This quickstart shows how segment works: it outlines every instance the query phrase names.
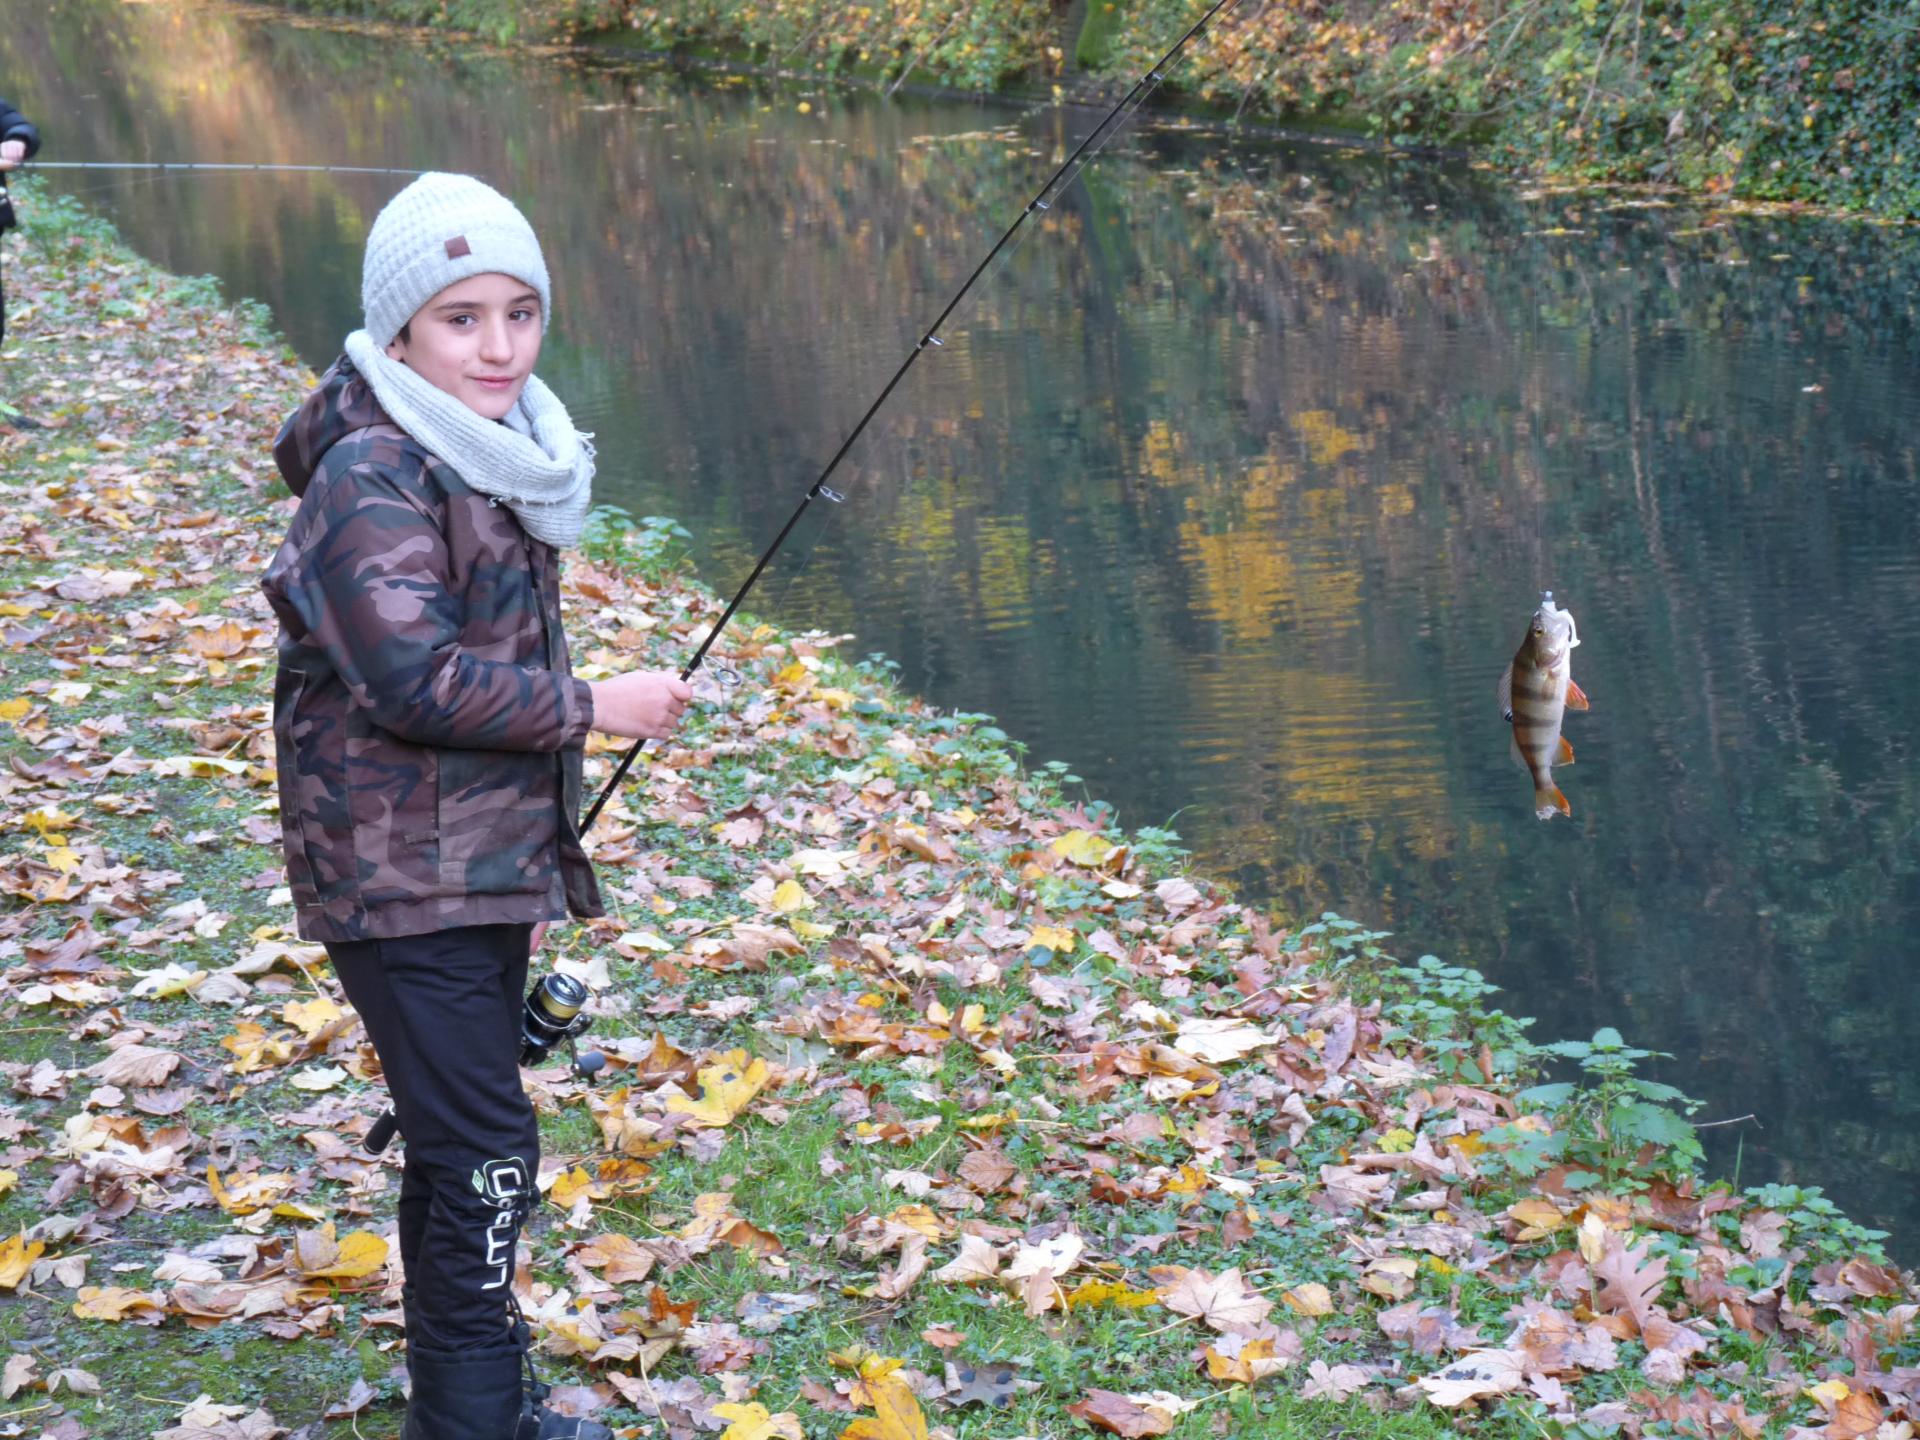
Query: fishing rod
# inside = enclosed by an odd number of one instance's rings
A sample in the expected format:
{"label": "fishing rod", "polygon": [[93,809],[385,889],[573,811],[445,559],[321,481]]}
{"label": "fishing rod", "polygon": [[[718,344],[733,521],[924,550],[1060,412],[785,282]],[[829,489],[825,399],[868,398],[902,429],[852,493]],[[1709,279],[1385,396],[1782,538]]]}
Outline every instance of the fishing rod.
{"label": "fishing rod", "polygon": [[[1040,187],[920,338],[807,490],[678,675],[686,682],[699,670],[720,635],[816,499],[838,504],[846,497],[826,483],[923,352],[945,345],[938,333],[986,271],[1005,250],[1031,215],[1051,208],[1049,196],[1060,190],[1120,132],[1122,124],[1161,83],[1184,50],[1216,17],[1237,4],[1239,0],[1214,0],[1213,4],[1148,71],[1143,74]],[[583,836],[591,827],[649,741],[641,740],[629,748],[578,829]]]}
{"label": "fishing rod", "polygon": [[[1008,247],[1031,214],[1050,209],[1049,196],[1066,185],[1118,133],[1122,123],[1155,90],[1186,47],[1216,17],[1239,0],[1215,0],[1209,9],[1122,97],[1043,184],[930,325],[809,487],[679,674],[686,682],[702,667],[713,645],[817,498],[838,504],[846,497],[827,486],[843,460],[924,350],[944,346],[938,333],[986,271]],[[571,1046],[591,1026],[587,987],[572,977],[554,972],[541,979],[527,996],[521,1018],[521,1064],[542,1064],[559,1045]],[[636,759],[651,742],[643,740],[631,745],[580,825],[579,835],[589,831]],[[362,1144],[369,1154],[380,1154],[399,1130],[397,1111],[390,1105],[370,1128]],[[605,1055],[592,1051],[575,1059],[574,1070],[589,1079],[605,1066]]]}

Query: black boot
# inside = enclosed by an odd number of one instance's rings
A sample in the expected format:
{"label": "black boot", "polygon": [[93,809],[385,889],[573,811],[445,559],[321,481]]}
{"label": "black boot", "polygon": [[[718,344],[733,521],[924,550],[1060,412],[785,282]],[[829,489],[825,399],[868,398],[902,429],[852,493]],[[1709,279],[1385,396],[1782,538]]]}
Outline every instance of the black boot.
{"label": "black boot", "polygon": [[407,1361],[413,1388],[402,1440],[517,1440],[524,1431],[521,1424],[524,1402],[521,1353],[512,1347],[475,1354],[438,1352],[409,1345]]}

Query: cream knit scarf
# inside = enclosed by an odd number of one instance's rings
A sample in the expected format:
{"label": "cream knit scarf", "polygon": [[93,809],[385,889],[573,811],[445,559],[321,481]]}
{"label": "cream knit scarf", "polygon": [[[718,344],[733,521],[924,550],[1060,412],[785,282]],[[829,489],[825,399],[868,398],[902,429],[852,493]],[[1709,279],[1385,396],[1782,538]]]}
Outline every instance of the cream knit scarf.
{"label": "cream knit scarf", "polygon": [[365,329],[347,336],[346,353],[392,421],[455,470],[469,487],[509,505],[528,534],[560,549],[578,544],[590,504],[595,462],[591,436],[576,430],[564,405],[537,376],[529,376],[516,405],[502,423],[491,422],[376,347]]}

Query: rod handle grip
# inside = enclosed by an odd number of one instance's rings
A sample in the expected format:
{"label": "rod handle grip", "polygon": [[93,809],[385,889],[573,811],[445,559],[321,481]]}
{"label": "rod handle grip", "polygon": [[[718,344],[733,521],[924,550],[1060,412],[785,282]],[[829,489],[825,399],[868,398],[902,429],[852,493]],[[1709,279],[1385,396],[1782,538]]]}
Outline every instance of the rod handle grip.
{"label": "rod handle grip", "polygon": [[399,1123],[396,1111],[390,1105],[369,1130],[364,1142],[364,1148],[368,1154],[377,1155],[384,1151],[398,1131]]}

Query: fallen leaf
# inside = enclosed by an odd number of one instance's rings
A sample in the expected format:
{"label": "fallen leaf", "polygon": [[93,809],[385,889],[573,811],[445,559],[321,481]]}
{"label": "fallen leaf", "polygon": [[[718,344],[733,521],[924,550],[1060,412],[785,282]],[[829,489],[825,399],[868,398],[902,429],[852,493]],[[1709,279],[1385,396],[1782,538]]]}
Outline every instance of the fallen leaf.
{"label": "fallen leaf", "polygon": [[1175,1417],[1163,1411],[1147,1408],[1119,1393],[1095,1388],[1090,1390],[1083,1401],[1065,1407],[1067,1412],[1080,1418],[1092,1428],[1123,1437],[1160,1436],[1171,1432]]}

